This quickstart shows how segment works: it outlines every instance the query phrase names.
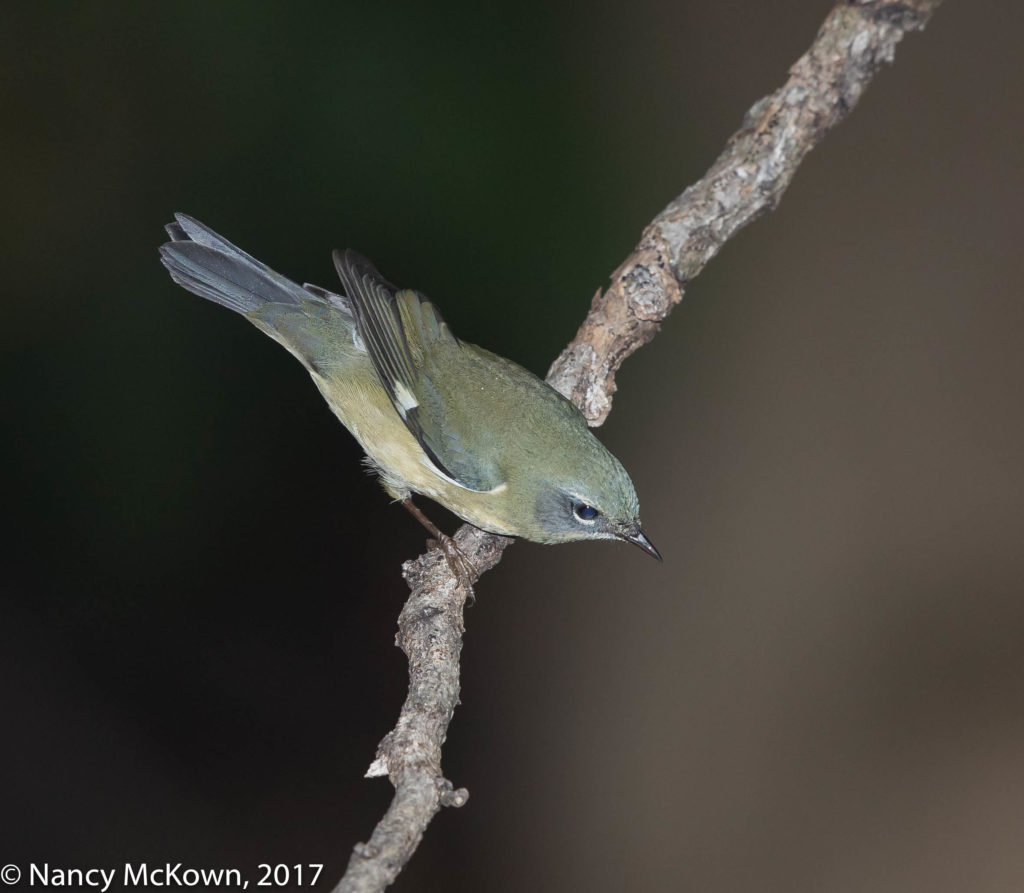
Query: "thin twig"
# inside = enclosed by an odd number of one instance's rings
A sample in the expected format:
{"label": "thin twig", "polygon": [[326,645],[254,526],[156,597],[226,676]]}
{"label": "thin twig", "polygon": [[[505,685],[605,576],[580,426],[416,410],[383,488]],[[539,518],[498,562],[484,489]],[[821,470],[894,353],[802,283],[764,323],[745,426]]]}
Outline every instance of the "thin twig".
{"label": "thin twig", "polygon": [[[808,51],[792,66],[787,84],[755,104],[706,175],[676,198],[649,224],[635,250],[612,276],[609,289],[597,293],[578,333],[550,368],[547,380],[580,408],[592,426],[599,426],[610,413],[616,372],[626,357],[651,340],[682,295],[685,287],[739,229],[776,206],[804,157],[852,110],[880,65],[893,60],[895,46],[907,32],[921,30],[942,0],[845,0],[832,9]],[[410,660],[410,689],[396,726],[382,741],[367,776],[388,775],[396,790],[392,803],[367,843],[357,845],[335,893],[371,893],[391,884],[412,855],[433,815],[444,805],[461,806],[469,796],[464,789],[454,790],[441,771],[441,748],[459,696],[459,669],[466,590],[460,587],[440,550],[433,550],[402,567],[412,593],[401,614],[397,642]],[[455,538],[482,573],[497,564],[509,540],[463,525]]]}

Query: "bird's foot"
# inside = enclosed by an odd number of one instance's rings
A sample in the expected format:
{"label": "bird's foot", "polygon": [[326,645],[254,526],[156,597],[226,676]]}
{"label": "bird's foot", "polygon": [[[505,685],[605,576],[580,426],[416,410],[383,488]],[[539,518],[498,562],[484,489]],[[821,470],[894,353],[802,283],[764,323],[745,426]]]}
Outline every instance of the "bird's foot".
{"label": "bird's foot", "polygon": [[467,604],[475,604],[475,595],[472,585],[480,576],[473,563],[454,541],[429,520],[408,496],[402,500],[403,506],[423,525],[432,536],[428,541],[428,548],[441,548],[449,565],[459,584],[467,590]]}
{"label": "bird's foot", "polygon": [[475,603],[475,595],[472,584],[479,578],[479,573],[472,561],[457,544],[454,539],[438,531],[438,535],[428,541],[428,546],[432,548],[440,548],[443,552],[450,568],[457,579],[458,583],[467,590],[467,604],[471,605]]}

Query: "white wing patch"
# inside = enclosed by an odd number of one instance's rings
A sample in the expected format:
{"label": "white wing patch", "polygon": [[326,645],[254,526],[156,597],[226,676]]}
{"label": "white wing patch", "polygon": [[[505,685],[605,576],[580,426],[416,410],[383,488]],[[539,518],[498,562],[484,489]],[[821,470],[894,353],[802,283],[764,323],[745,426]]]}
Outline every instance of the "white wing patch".
{"label": "white wing patch", "polygon": [[397,403],[397,408],[403,420],[407,418],[408,411],[418,407],[419,404],[413,394],[400,382],[396,381],[394,385],[395,395]]}

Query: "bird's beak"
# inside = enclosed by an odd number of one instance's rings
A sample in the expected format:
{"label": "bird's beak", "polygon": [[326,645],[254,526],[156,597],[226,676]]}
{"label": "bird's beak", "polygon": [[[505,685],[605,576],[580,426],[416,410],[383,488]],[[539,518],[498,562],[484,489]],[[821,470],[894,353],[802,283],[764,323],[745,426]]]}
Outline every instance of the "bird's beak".
{"label": "bird's beak", "polygon": [[633,544],[634,544],[659,561],[663,561],[662,557],[656,548],[640,529],[638,526],[634,532],[618,534],[622,539]]}

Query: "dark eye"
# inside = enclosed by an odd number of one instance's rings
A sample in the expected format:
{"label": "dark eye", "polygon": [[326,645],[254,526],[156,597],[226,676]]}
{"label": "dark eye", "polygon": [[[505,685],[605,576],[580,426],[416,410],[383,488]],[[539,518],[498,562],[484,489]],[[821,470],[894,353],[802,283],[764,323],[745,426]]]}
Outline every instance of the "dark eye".
{"label": "dark eye", "polygon": [[589,505],[581,503],[577,503],[574,510],[577,517],[585,521],[592,521],[598,516],[599,512],[597,509]]}

